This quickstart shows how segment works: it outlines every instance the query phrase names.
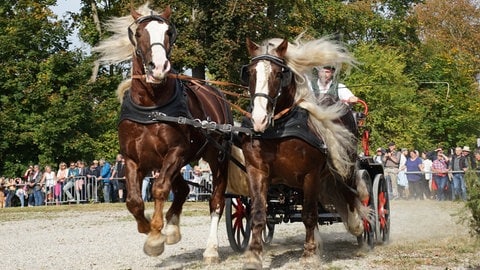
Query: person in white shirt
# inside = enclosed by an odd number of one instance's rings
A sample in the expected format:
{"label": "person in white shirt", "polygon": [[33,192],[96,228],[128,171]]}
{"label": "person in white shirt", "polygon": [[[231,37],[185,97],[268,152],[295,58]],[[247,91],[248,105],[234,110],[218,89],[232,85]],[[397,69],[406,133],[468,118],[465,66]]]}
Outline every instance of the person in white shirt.
{"label": "person in white shirt", "polygon": [[324,95],[328,94],[336,101],[340,101],[346,103],[354,103],[358,102],[358,99],[345,85],[334,80],[336,68],[333,66],[325,66],[314,68],[318,73],[313,80],[308,80],[309,85],[315,94],[318,99],[321,99]]}

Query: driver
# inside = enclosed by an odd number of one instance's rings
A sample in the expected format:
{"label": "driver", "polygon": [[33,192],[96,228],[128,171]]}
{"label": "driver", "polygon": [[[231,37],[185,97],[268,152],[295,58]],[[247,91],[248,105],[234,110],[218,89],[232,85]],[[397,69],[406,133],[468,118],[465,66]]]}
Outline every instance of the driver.
{"label": "driver", "polygon": [[322,66],[314,68],[317,74],[314,73],[313,80],[307,80],[309,86],[314,93],[318,103],[324,105],[331,105],[340,101],[349,107],[345,114],[341,118],[341,120],[346,127],[357,137],[359,134],[357,122],[353,113],[349,105],[358,102],[359,99],[343,84],[339,83],[334,79],[335,71],[336,70],[334,66]]}
{"label": "driver", "polygon": [[340,101],[347,103],[354,103],[358,102],[358,99],[345,85],[334,80],[334,76],[336,70],[334,66],[325,66],[319,67],[313,69],[318,73],[313,75],[314,79],[312,80],[308,80],[309,85],[318,100],[322,99],[326,95],[330,95],[335,102]]}

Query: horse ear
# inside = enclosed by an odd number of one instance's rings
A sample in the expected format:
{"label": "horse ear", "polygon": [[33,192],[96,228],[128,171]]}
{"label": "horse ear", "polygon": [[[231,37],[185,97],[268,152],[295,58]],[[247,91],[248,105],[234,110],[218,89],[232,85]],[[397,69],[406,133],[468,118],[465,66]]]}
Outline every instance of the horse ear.
{"label": "horse ear", "polygon": [[171,5],[167,5],[167,7],[165,9],[162,14],[164,18],[167,18],[165,19],[169,20],[172,12],[170,6]]}
{"label": "horse ear", "polygon": [[134,19],[135,21],[142,16],[141,14],[137,12],[133,6],[132,4],[131,8],[131,12],[130,10],[131,15]]}
{"label": "horse ear", "polygon": [[275,49],[276,52],[278,57],[283,58],[284,58],[285,55],[288,47],[288,40],[286,39],[284,39],[282,43]]}
{"label": "horse ear", "polygon": [[260,46],[257,44],[253,42],[247,37],[246,39],[247,49],[250,56],[254,56],[255,52],[259,49]]}

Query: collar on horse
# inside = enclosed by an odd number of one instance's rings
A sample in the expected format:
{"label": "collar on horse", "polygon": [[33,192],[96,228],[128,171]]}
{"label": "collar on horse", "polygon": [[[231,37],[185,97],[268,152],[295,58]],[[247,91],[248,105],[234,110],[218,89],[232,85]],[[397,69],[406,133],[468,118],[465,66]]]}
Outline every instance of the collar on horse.
{"label": "collar on horse", "polygon": [[187,97],[184,85],[180,79],[176,79],[176,87],[175,94],[165,105],[159,106],[142,106],[134,103],[131,97],[130,91],[126,91],[121,108],[119,123],[125,120],[129,120],[137,123],[146,124],[153,124],[163,122],[167,122],[192,126],[196,128],[200,128],[205,130],[218,131],[225,133],[240,132],[250,136],[252,132],[250,128],[240,127],[234,126],[230,124],[222,124],[212,121],[197,119],[191,119],[193,118],[188,108]]}
{"label": "collar on horse", "polygon": [[[314,134],[308,126],[308,121],[309,113],[305,109],[295,106],[285,114],[285,116],[279,119],[275,120],[274,124],[270,125],[263,133],[254,133],[253,137],[265,139],[277,139],[289,137],[295,137],[301,139],[320,150],[326,153],[327,152],[327,148],[325,144],[318,136]],[[252,128],[252,124],[250,120],[245,117],[242,122],[242,127],[248,128]]]}
{"label": "collar on horse", "polygon": [[188,109],[187,98],[183,85],[180,80],[176,80],[175,87],[175,93],[166,104],[159,106],[142,106],[134,103],[131,97],[130,90],[125,93],[121,108],[119,123],[122,121],[127,119],[142,124],[152,124],[160,122],[156,118],[155,114],[161,114],[178,119],[178,117],[192,117]]}

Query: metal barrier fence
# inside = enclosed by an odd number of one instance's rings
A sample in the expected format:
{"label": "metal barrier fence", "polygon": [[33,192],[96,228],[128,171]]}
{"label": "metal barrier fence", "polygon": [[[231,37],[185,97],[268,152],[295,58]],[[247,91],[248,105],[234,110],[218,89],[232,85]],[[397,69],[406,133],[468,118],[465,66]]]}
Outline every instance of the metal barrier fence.
{"label": "metal barrier fence", "polygon": [[51,205],[69,203],[83,203],[88,202],[97,203],[99,202],[98,193],[98,187],[99,187],[97,178],[95,177],[78,176],[70,179],[64,182],[58,182],[52,186],[45,186],[45,205]]}
{"label": "metal barrier fence", "polygon": [[[404,171],[405,174],[430,174],[434,175],[438,173],[437,172],[429,171]],[[465,173],[465,171],[449,171],[446,173]],[[480,170],[473,170],[474,172],[479,173],[480,173]],[[469,169],[468,171],[473,171]]]}

